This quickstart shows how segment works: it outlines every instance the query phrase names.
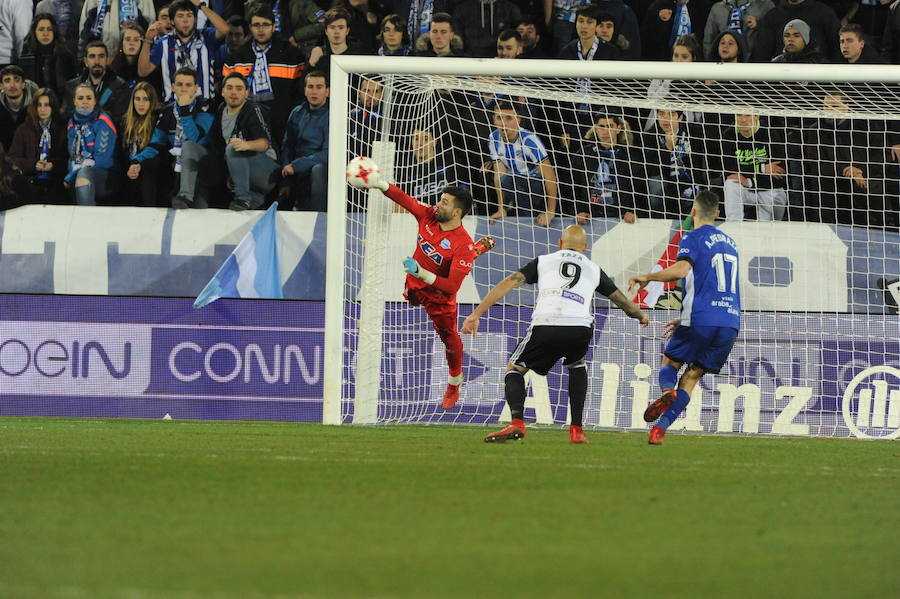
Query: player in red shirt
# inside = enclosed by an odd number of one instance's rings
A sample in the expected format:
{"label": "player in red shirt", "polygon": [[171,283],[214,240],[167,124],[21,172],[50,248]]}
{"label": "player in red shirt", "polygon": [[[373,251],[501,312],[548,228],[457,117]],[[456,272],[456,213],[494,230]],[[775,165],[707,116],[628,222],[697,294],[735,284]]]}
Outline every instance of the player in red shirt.
{"label": "player in red shirt", "polygon": [[445,346],[450,378],[442,403],[442,409],[450,409],[458,402],[462,380],[463,343],[458,332],[456,294],[464,279],[472,269],[475,258],[493,247],[494,243],[490,236],[475,243],[462,225],[462,218],[472,210],[472,194],[464,188],[452,186],[445,188],[436,206],[428,206],[419,202],[394,185],[382,181],[379,173],[368,174],[367,181],[348,180],[353,187],[379,189],[390,199],[411,213],[419,223],[416,251],[403,262],[407,274],[404,295],[412,305],[422,305],[431,319],[436,330]]}

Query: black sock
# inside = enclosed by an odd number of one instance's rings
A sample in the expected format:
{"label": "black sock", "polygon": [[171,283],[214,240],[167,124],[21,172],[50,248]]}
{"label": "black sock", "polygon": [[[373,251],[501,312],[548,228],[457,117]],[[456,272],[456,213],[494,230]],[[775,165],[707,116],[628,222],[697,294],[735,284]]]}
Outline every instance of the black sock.
{"label": "black sock", "polygon": [[571,424],[575,426],[582,426],[584,405],[585,404],[588,382],[586,364],[583,363],[569,368],[568,375],[568,388],[571,418]]}
{"label": "black sock", "polygon": [[516,370],[511,370],[506,373],[504,381],[505,385],[505,398],[510,408],[512,419],[524,419],[524,407],[526,395],[524,378],[523,374]]}

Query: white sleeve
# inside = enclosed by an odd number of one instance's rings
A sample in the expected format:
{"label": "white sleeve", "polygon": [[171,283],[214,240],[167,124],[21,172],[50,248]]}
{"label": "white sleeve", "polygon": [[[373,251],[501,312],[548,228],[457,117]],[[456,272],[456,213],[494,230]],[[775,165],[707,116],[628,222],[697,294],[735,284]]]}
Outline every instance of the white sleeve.
{"label": "white sleeve", "polygon": [[85,0],[81,14],[78,23],[78,35],[80,35],[84,28],[85,21],[90,10],[97,7],[97,0]]}
{"label": "white sleeve", "polygon": [[140,4],[140,10],[142,14],[147,20],[151,26],[156,20],[156,11],[154,3],[152,0],[142,0]]}
{"label": "white sleeve", "polygon": [[24,40],[29,33],[33,15],[33,4],[30,2],[19,2],[17,13],[13,16],[15,20],[13,26],[14,30],[13,35],[14,39],[13,44],[14,55],[17,57],[22,55],[24,44]]}
{"label": "white sleeve", "polygon": [[488,141],[489,151],[490,155],[490,159],[493,161],[502,160],[499,151],[499,142],[492,133]]}

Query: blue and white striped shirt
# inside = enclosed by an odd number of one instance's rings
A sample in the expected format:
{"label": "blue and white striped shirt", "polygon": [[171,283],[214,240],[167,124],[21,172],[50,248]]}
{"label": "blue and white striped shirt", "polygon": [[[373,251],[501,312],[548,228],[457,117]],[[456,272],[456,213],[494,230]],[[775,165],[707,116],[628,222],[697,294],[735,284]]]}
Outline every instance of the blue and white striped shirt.
{"label": "blue and white striped shirt", "polygon": [[539,137],[534,133],[520,128],[518,137],[512,142],[504,142],[499,130],[494,130],[489,137],[489,150],[491,160],[495,161],[499,160],[503,162],[508,172],[515,175],[523,175],[531,177],[539,177],[538,165],[548,158],[548,152]]}
{"label": "blue and white striped shirt", "polygon": [[195,69],[201,97],[205,99],[213,99],[215,94],[215,79],[220,43],[216,37],[216,28],[212,26],[196,31],[187,44],[182,44],[174,32],[166,35],[155,42],[150,51],[150,61],[160,69],[163,83],[163,102],[174,101],[173,83],[176,70],[185,66]]}

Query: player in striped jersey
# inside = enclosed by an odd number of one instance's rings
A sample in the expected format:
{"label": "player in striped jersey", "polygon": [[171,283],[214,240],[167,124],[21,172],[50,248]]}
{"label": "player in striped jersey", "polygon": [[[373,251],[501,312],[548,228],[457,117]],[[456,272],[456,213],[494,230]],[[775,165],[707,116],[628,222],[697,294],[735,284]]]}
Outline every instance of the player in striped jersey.
{"label": "player in striped jersey", "polygon": [[[648,406],[644,414],[645,422],[657,421],[650,431],[648,443],[660,446],[667,429],[689,403],[691,393],[705,373],[718,373],[730,354],[740,327],[739,258],[735,242],[731,237],[715,228],[714,223],[719,213],[717,195],[705,189],[695,197],[691,213],[696,228],[685,233],[680,242],[675,264],[663,270],[630,278],[629,287],[638,291],[651,281],[669,282],[684,279],[684,293],[681,317],[668,323],[666,333],[671,338],[665,349],[658,377],[662,395]],[[678,372],[685,363],[690,365],[678,380]]]}
{"label": "player in striped jersey", "polygon": [[632,318],[647,326],[649,322],[647,315],[621,292],[604,272],[583,253],[588,246],[585,232],[578,224],[565,228],[559,243],[560,251],[538,257],[508,276],[491,290],[463,323],[462,333],[477,334],[480,316],[510,291],[527,283],[538,285],[538,297],[527,334],[511,355],[505,377],[505,397],[511,411],[511,425],[484,437],[485,442],[501,442],[525,437],[524,407],[526,395],[524,375],[530,370],[545,376],[561,357],[568,370],[568,388],[571,414],[570,439],[571,443],[587,443],[583,430],[583,411],[588,387],[587,368],[584,358],[593,338],[594,309],[592,300],[595,292],[600,292]]}

